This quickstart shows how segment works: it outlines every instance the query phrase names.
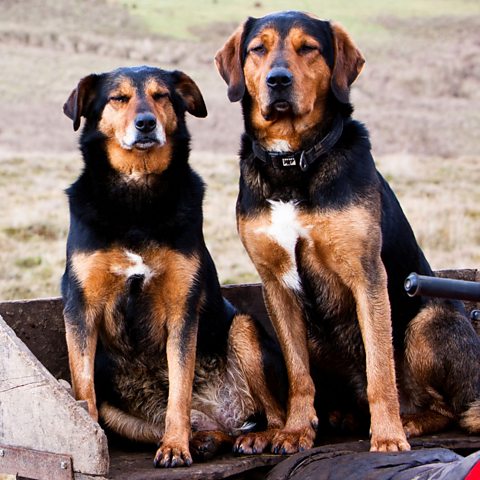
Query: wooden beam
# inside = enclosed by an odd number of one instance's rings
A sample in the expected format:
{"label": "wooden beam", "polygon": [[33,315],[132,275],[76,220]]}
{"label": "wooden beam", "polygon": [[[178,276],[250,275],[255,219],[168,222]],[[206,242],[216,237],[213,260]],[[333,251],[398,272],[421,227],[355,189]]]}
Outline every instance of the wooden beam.
{"label": "wooden beam", "polygon": [[109,464],[107,440],[102,429],[72,397],[19,339],[0,316],[0,443],[5,445],[71,456],[73,463],[73,470],[87,475],[107,475]]}

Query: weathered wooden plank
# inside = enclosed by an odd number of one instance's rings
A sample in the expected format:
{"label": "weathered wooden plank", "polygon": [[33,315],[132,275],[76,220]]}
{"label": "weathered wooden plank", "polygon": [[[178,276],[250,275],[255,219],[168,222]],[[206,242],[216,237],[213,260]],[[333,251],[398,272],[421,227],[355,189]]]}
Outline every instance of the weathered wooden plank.
{"label": "weathered wooden plank", "polygon": [[74,471],[90,475],[105,475],[108,471],[109,461],[107,441],[105,434],[98,424],[92,421],[87,412],[79,405],[18,338],[0,316],[0,444],[48,452],[68,455],[72,457]]}
{"label": "weathered wooden plank", "polygon": [[16,447],[0,445],[0,472],[13,475],[30,478],[37,480],[53,480],[73,480],[72,458],[69,456]]}
{"label": "weathered wooden plank", "polygon": [[182,480],[186,479],[193,480],[217,480],[229,478],[260,468],[272,467],[287,458],[275,455],[237,456],[229,455],[215,458],[212,462],[196,463],[189,467],[169,469],[153,468],[153,452],[126,452],[112,451],[111,458],[111,467],[109,477],[113,480]]}
{"label": "weathered wooden plank", "polygon": [[450,431],[437,434],[420,437],[411,439],[410,442],[411,446],[416,449],[423,448],[444,448],[456,451],[457,452],[465,452],[469,453],[475,451],[480,450],[480,435],[470,435],[462,431]]}

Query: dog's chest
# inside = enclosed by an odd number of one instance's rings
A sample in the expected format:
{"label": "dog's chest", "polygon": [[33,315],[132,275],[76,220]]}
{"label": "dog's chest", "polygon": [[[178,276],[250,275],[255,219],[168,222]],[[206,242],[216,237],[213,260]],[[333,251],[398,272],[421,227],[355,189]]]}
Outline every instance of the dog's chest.
{"label": "dog's chest", "polygon": [[[263,225],[255,228],[255,232],[260,238],[264,237],[278,246],[280,250],[284,252],[284,256],[283,264],[280,269],[279,275],[285,285],[292,290],[301,291],[301,283],[298,271],[297,258],[297,247],[299,240],[303,240],[307,247],[311,244],[312,240],[310,234],[313,225],[306,223],[299,210],[295,201],[287,202],[269,200],[270,210],[266,217]],[[267,244],[264,248],[269,248]]]}
{"label": "dog's chest", "polygon": [[103,290],[113,292],[120,288],[124,287],[126,283],[134,277],[143,280],[144,285],[147,285],[153,278],[161,273],[161,261],[145,251],[141,252],[136,252],[123,248],[115,247],[110,249],[88,253],[74,253],[71,259],[71,264],[76,277],[83,289],[92,294],[96,291]]}
{"label": "dog's chest", "polygon": [[[318,290],[339,292],[340,284],[361,273],[362,267],[360,259],[364,257],[372,242],[376,241],[376,230],[372,222],[369,212],[362,208],[354,207],[338,210],[323,211],[304,207],[293,201],[289,202],[270,201],[268,208],[256,216],[240,216],[238,224],[241,237],[252,259],[264,281],[273,278],[280,281],[284,287],[299,292],[305,291],[307,281],[309,291]],[[329,293],[329,297],[337,296]]]}
{"label": "dog's chest", "polygon": [[[117,324],[120,317],[117,306],[122,303],[121,299],[127,299],[130,303],[137,298],[148,299],[149,308],[154,312],[156,325],[161,328],[169,318],[180,318],[183,313],[182,309],[193,283],[199,267],[199,259],[194,255],[189,256],[168,248],[152,245],[147,248],[132,251],[120,246],[88,253],[76,253],[72,255],[70,262],[73,273],[82,290],[85,301],[89,310],[103,316],[106,323]],[[144,309],[145,302],[140,302],[137,307]],[[139,310],[136,315],[149,313]]]}

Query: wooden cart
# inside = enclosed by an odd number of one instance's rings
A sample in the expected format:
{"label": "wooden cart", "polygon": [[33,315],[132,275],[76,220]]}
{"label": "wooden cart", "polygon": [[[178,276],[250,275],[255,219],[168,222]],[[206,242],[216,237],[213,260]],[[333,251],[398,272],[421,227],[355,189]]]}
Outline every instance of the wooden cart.
{"label": "wooden cart", "polygon": [[[183,479],[264,478],[266,472],[284,458],[275,455],[241,456],[227,455],[206,463],[198,463],[189,468],[164,470],[152,468],[153,449],[132,450],[110,443],[101,427],[90,418],[83,402],[75,401],[69,389],[68,362],[62,313],[62,303],[60,298],[23,301],[0,302],[0,480],[22,478],[38,480],[139,479]],[[268,322],[260,285],[234,285],[223,287],[223,295],[238,307],[264,322]],[[480,438],[456,433],[446,433],[441,435],[418,439],[411,443],[415,447],[444,446],[464,453],[480,449]],[[480,282],[480,272],[475,270],[440,271],[441,275]],[[352,450],[368,450],[368,439],[353,439],[349,445]],[[468,303],[467,309],[479,308],[478,304]],[[332,449],[331,444],[319,448]],[[325,442],[332,444],[333,438]]]}

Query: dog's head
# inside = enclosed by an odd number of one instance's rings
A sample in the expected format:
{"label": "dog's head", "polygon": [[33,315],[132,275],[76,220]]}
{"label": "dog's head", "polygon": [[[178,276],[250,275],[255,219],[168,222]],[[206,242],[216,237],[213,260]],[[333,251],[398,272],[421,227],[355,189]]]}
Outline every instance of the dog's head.
{"label": "dog's head", "polygon": [[250,18],[234,32],[215,58],[218,70],[228,85],[228,97],[233,102],[247,97],[251,98],[251,118],[254,127],[260,128],[270,123],[293,118],[300,123],[309,124],[320,122],[327,100],[331,95],[338,103],[349,104],[350,86],[360,72],[365,60],[346,32],[340,25],[320,20],[308,14],[293,11],[270,14],[258,19]]}
{"label": "dog's head", "polygon": [[79,128],[83,116],[86,120],[84,132],[99,132],[104,138],[110,159],[121,157],[122,169],[129,170],[128,161],[134,162],[135,158],[154,154],[169,146],[169,140],[184,122],[185,110],[197,117],[205,117],[207,113],[204,101],[200,91],[192,79],[182,72],[178,71],[171,72],[152,67],[143,66],[121,68],[107,73],[90,75],[82,79],[71,93],[64,106],[64,112],[73,122],[74,131]]}

